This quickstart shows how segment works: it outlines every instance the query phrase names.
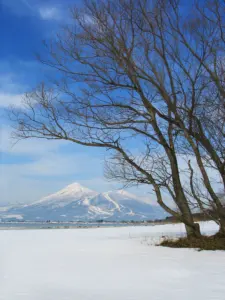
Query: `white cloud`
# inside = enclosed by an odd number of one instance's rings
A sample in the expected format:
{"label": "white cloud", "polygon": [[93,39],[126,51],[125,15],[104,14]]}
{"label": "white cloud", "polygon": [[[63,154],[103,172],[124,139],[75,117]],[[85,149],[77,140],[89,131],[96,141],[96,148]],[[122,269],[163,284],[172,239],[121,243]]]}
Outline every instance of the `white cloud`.
{"label": "white cloud", "polygon": [[0,0],[1,4],[6,7],[12,12],[17,15],[23,16],[30,15],[37,16],[44,20],[54,20],[56,21],[61,19],[62,17],[62,11],[63,9],[61,5],[55,6],[45,6],[47,5],[41,6],[41,2],[34,0]]}
{"label": "white cloud", "polygon": [[[83,148],[77,149],[76,145],[67,152],[66,151],[68,144],[64,141],[52,141],[32,139],[24,140],[17,143],[10,138],[11,132],[10,127],[2,127],[0,134],[0,152],[1,157],[0,172],[0,186],[1,194],[0,205],[4,203],[29,202],[35,201],[46,195],[54,192],[75,181],[83,182],[79,179],[85,178],[91,181],[102,175],[103,165],[103,161],[101,157],[90,157],[90,152],[81,152]],[[104,179],[100,180],[95,188],[98,190],[99,187],[104,186]],[[7,160],[8,155],[10,155],[10,161]],[[70,142],[71,147],[73,147]]]}
{"label": "white cloud", "polygon": [[[0,61],[0,71],[1,69],[2,73],[0,73],[0,85],[1,93],[6,93],[17,94],[26,89],[28,87],[18,83],[18,81],[19,77],[17,76],[16,71],[14,72],[12,72],[12,66],[5,61]],[[19,66],[21,67],[22,62],[17,62]]]}
{"label": "white cloud", "polygon": [[21,106],[23,97],[23,94],[14,94],[0,93],[0,107],[7,107],[11,105],[17,106]]}
{"label": "white cloud", "polygon": [[54,7],[40,7],[39,10],[40,17],[44,20],[57,20],[61,19],[61,12],[58,8]]}
{"label": "white cloud", "polygon": [[[109,187],[106,183],[103,178],[99,178],[96,181],[96,177],[100,175],[103,167],[100,159],[90,160],[90,156],[87,154],[76,153],[68,155],[59,152],[57,153],[47,153],[27,163],[13,164],[0,164],[0,185],[1,195],[0,204],[9,202],[10,203],[22,202],[29,203],[38,200],[42,197],[57,191],[69,184],[76,181],[91,188],[101,191],[106,191]],[[4,154],[2,157],[4,162]],[[81,178],[89,178],[85,180]],[[93,183],[90,186],[89,183]]]}
{"label": "white cloud", "polygon": [[[10,135],[11,131],[9,127],[3,127],[1,131],[0,147],[1,155],[0,173],[0,186],[1,194],[0,205],[4,203],[17,203],[21,202],[26,203],[32,202],[40,199],[40,198],[59,190],[71,183],[77,181],[81,184],[99,192],[122,188],[121,184],[106,181],[103,176],[103,161],[104,155],[95,155],[95,151],[91,153],[89,149],[74,145],[74,152],[72,147],[69,152],[64,152],[68,145],[65,141],[57,141],[37,140],[33,139],[23,140],[13,145],[14,141],[10,139]],[[134,187],[129,191],[146,197],[146,200],[153,204],[155,203],[155,199],[154,194],[148,193],[152,190],[148,185],[138,189]],[[25,163],[18,160],[18,156],[24,158],[30,157],[32,159]],[[11,164],[5,163],[7,155],[11,155]],[[69,146],[73,147],[71,142]]]}
{"label": "white cloud", "polygon": [[1,5],[5,6],[6,7],[12,12],[17,15],[27,15],[31,10],[32,12],[32,7],[29,3],[28,1],[24,0],[1,0]]}
{"label": "white cloud", "polygon": [[[0,107],[7,107],[10,105],[20,106],[23,103],[21,103],[23,96],[23,92],[28,88],[23,85],[16,82],[15,74],[7,72],[3,74],[0,74],[0,91],[1,89],[0,96]],[[0,62],[1,67],[4,69],[4,63]]]}
{"label": "white cloud", "polygon": [[64,153],[64,152],[59,150],[54,152],[47,152],[38,157],[36,157],[34,161],[26,165],[23,171],[24,176],[44,176],[53,178],[56,177],[70,176],[72,177],[77,175],[82,177],[84,176],[87,178],[94,175],[98,173],[98,170],[102,169],[103,166],[100,158],[94,158],[90,159],[89,153],[84,153],[76,152],[69,154]]}
{"label": "white cloud", "polygon": [[33,140],[29,139],[18,142],[14,139],[11,138],[12,129],[8,126],[3,126],[1,129],[1,136],[0,151],[12,154],[29,154],[33,156],[37,156],[35,155],[41,156],[51,152],[58,151],[58,150],[61,145],[67,143],[65,142],[60,141],[38,140]]}
{"label": "white cloud", "polygon": [[[11,134],[11,128],[6,126],[1,129],[0,150],[2,153],[2,163],[5,161],[4,155],[10,155],[15,157],[16,163],[4,164],[0,165],[0,186],[1,194],[0,205],[4,203],[16,203],[20,202],[29,203],[40,199],[40,198],[59,190],[72,182],[77,181],[83,185],[99,192],[118,189],[122,188],[122,184],[109,182],[103,178],[103,164],[104,155],[100,156],[96,155],[94,151],[83,147],[74,145],[74,151],[70,148],[70,152],[66,154],[65,149],[69,145],[73,147],[71,143],[64,141],[50,141],[42,139],[31,139],[23,140],[15,144],[15,141],[10,138]],[[139,188],[134,187],[128,190],[133,193],[145,197],[147,202],[154,204],[156,203],[155,196],[150,187],[146,185]],[[32,159],[25,163],[19,163],[18,156],[29,157]]]}
{"label": "white cloud", "polygon": [[25,175],[27,171],[27,166],[29,169],[29,165],[23,164],[14,165],[12,164],[4,164],[0,166],[0,184],[1,194],[0,205],[4,204],[5,205],[9,203],[11,204],[20,203],[30,203],[40,199],[40,198],[56,191],[60,186],[60,188],[67,184],[67,181],[60,178],[52,180],[48,180],[41,178],[36,178],[30,177]]}

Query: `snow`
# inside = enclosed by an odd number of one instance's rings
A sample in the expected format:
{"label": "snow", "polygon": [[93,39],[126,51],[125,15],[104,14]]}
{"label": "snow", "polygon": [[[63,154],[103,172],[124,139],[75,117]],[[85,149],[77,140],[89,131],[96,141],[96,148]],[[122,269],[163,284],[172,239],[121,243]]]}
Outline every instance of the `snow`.
{"label": "snow", "polygon": [[[165,225],[134,227],[90,229],[52,230],[10,230],[0,231],[0,300],[17,300],[21,299],[38,300],[69,300],[73,299],[86,300],[97,300],[101,299],[108,300],[166,300],[202,300],[220,300],[225,299],[225,252],[221,251],[199,251],[188,249],[174,249],[152,246],[163,235],[173,236],[185,232],[181,223],[176,225]],[[200,224],[203,232],[213,232],[217,231],[217,225],[212,222]]]}
{"label": "snow", "polygon": [[111,202],[113,202],[111,203],[115,206],[115,210],[116,208],[120,213],[121,210],[119,204],[110,197],[109,193],[103,193],[103,194],[108,201]]}
{"label": "snow", "polygon": [[112,191],[101,193],[91,190],[76,182],[67,186],[63,189],[53,194],[47,196],[33,203],[10,208],[3,212],[0,211],[0,219],[2,215],[21,215],[24,220],[36,220],[38,215],[41,220],[61,221],[82,220],[90,220],[107,219],[112,221],[119,220],[136,220],[157,219],[163,218],[167,215],[160,206],[157,207],[145,202],[139,197],[122,190]]}
{"label": "snow", "polygon": [[63,189],[53,194],[47,196],[38,201],[30,205],[36,205],[40,204],[49,205],[49,203],[53,203],[55,205],[59,206],[64,206],[74,201],[79,200],[84,198],[86,200],[87,197],[94,197],[98,193],[94,191],[83,186],[76,182],[74,182]]}

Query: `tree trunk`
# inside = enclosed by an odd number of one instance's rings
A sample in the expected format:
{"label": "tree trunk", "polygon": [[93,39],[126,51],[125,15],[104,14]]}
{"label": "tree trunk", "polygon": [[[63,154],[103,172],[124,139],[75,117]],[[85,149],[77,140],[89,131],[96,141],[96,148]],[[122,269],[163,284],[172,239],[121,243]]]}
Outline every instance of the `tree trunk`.
{"label": "tree trunk", "polygon": [[200,227],[198,223],[194,223],[194,226],[185,225],[186,230],[187,234],[187,237],[190,238],[199,238],[197,239],[201,238],[201,236]]}
{"label": "tree trunk", "polygon": [[176,194],[177,202],[176,202],[181,212],[182,216],[182,220],[185,225],[187,236],[189,238],[193,237],[196,238],[201,238],[201,235],[200,228],[199,224],[194,222],[193,216],[184,193],[182,189],[182,186],[178,178],[175,183],[174,185],[176,188]]}
{"label": "tree trunk", "polygon": [[225,238],[225,217],[221,217],[223,218],[220,218],[219,223],[220,221],[220,227],[218,233],[217,232],[216,236]]}

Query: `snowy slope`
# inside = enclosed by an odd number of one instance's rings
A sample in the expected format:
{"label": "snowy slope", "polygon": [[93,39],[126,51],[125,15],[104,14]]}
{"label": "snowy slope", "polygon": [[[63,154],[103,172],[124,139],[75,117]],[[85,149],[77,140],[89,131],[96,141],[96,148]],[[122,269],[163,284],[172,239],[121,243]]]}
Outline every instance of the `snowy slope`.
{"label": "snowy slope", "polygon": [[122,190],[99,193],[82,186],[78,183],[74,183],[69,185],[63,189],[36,202],[31,204],[9,209],[6,214],[4,210],[4,216],[0,212],[0,218],[6,219],[8,214],[9,216],[16,215],[21,215],[26,220],[38,220],[71,221],[84,220],[82,221],[98,220],[102,219],[114,221],[129,220],[141,220],[162,218],[165,217],[165,213],[160,207],[151,205],[145,202],[139,197]]}
{"label": "snowy slope", "polygon": [[160,207],[150,205],[146,203],[140,198],[134,195],[122,190],[118,191],[112,191],[98,194],[97,196],[93,197],[90,201],[91,206],[90,209],[92,209],[92,206],[97,207],[107,214],[107,219],[115,220],[142,220],[149,219],[162,218],[165,216],[164,213]]}

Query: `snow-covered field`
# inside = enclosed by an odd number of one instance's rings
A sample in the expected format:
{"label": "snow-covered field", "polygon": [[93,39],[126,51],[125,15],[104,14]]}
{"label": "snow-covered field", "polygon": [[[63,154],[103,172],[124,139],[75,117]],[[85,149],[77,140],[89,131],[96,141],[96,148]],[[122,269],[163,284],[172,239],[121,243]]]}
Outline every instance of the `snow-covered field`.
{"label": "snow-covered field", "polygon": [[[0,300],[7,300],[99,300],[195,300],[225,300],[225,251],[199,251],[187,249],[172,249],[154,246],[152,245],[164,235],[172,236],[183,231],[183,225],[167,225],[139,227],[59,230],[0,230]],[[213,222],[200,224],[204,232],[214,232],[217,228]]]}

